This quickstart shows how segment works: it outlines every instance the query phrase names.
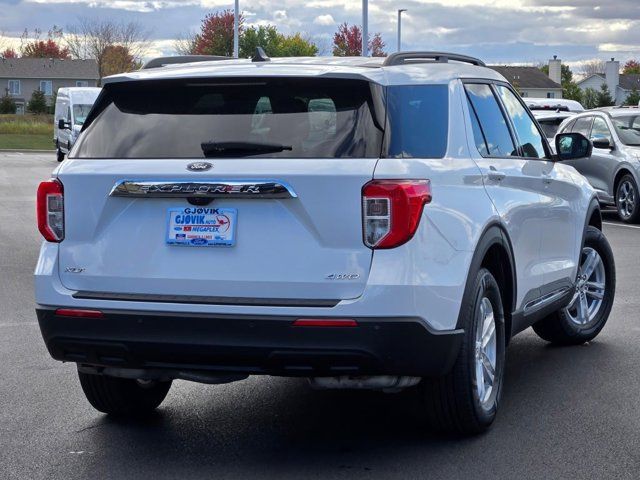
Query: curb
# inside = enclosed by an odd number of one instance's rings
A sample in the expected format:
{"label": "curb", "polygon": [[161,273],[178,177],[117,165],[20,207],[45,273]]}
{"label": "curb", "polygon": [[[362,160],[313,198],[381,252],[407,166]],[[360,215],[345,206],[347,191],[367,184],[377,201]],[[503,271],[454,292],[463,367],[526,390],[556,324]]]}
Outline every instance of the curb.
{"label": "curb", "polygon": [[55,149],[51,150],[47,150],[27,149],[0,149],[0,152],[5,153],[9,152],[20,153],[55,153],[56,151]]}

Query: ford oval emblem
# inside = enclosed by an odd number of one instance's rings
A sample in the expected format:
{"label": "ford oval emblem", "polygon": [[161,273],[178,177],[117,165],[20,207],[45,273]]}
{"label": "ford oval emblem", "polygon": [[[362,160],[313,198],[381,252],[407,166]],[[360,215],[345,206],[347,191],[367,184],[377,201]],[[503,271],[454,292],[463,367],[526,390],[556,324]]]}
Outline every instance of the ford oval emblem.
{"label": "ford oval emblem", "polygon": [[211,163],[205,162],[195,162],[187,165],[187,169],[190,171],[198,172],[211,170],[210,169],[214,167]]}

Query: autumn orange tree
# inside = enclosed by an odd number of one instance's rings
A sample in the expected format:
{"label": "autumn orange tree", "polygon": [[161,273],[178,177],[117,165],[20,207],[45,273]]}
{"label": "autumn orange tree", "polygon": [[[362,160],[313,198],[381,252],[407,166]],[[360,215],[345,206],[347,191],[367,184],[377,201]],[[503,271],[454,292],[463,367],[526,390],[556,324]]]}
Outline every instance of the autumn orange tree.
{"label": "autumn orange tree", "polygon": [[49,31],[46,39],[41,39],[42,32],[38,29],[34,30],[33,35],[29,34],[28,30],[25,30],[21,37],[20,53],[23,58],[45,58],[70,59],[70,52],[68,47],[62,45],[63,31],[55,26]]}
{"label": "autumn orange tree", "polygon": [[629,60],[624,64],[623,69],[623,74],[640,74],[640,62],[639,62],[635,60]]}
{"label": "autumn orange tree", "polygon": [[[337,30],[334,35],[333,42],[333,56],[358,56],[362,55],[362,34],[361,27],[356,25],[350,25],[346,22],[339,25]],[[386,56],[384,49],[386,45],[380,33],[375,33],[368,41],[368,48],[370,56],[379,57]]]}
{"label": "autumn orange tree", "polygon": [[8,59],[17,58],[18,58],[18,53],[12,48],[6,48],[4,51],[0,52],[0,58]]}

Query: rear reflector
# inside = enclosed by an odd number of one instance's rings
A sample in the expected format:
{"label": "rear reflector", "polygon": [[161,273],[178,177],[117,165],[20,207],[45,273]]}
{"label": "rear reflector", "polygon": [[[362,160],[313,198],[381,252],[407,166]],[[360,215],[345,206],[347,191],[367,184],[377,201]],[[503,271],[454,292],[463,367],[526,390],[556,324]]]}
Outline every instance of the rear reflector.
{"label": "rear reflector", "polygon": [[57,309],[55,313],[58,316],[74,317],[87,318],[103,318],[104,316],[102,312],[97,310],[72,309]]}
{"label": "rear reflector", "polygon": [[314,327],[357,327],[358,325],[356,321],[352,319],[299,319],[293,322],[293,326]]}

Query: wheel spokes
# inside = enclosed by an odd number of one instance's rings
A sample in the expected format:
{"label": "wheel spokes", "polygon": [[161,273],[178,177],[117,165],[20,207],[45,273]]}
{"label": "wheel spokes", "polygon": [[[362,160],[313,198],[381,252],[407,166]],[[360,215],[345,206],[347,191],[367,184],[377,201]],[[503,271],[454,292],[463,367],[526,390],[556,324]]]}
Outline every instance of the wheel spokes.
{"label": "wheel spokes", "polygon": [[599,300],[604,298],[605,287],[604,283],[594,282],[586,282],[586,295]]}
{"label": "wheel spokes", "polygon": [[580,270],[583,276],[584,280],[588,280],[592,275],[594,271],[598,266],[601,260],[599,254],[594,250],[590,250]]}

